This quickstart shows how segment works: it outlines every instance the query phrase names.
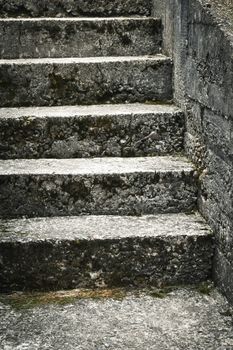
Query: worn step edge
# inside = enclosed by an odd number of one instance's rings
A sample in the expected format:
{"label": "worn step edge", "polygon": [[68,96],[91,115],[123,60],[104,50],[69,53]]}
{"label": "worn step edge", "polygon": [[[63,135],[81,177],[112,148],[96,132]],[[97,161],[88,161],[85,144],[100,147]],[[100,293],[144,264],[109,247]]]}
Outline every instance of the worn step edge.
{"label": "worn step edge", "polygon": [[153,22],[153,21],[158,22],[162,21],[161,20],[161,19],[153,17],[147,17],[139,16],[141,17],[131,16],[123,16],[115,17],[117,16],[114,16],[110,17],[34,17],[26,18],[22,17],[18,18],[10,17],[4,18],[0,18],[0,23],[3,22],[9,23],[12,22],[48,22],[52,21],[59,22],[107,22],[116,21],[120,22],[124,21]]}
{"label": "worn step edge", "polygon": [[140,217],[93,216],[85,217],[53,218],[25,220],[0,221],[0,268],[1,291],[23,290],[54,290],[74,288],[80,288],[131,286],[159,285],[164,284],[196,283],[210,278],[213,249],[212,238],[210,229],[199,215],[175,214],[177,215],[163,215]]}
{"label": "worn step edge", "polygon": [[72,159],[44,159],[0,160],[0,176],[15,175],[53,175],[57,174],[62,175],[77,175],[120,174],[145,173],[164,173],[169,172],[189,174],[189,173],[194,171],[194,167],[186,157],[164,156],[159,156],[157,157],[120,158],[119,157],[113,158]]}
{"label": "worn step edge", "polygon": [[0,58],[5,59],[53,57],[80,57],[103,56],[123,56],[152,55],[161,52],[162,34],[162,28],[160,20],[152,18],[131,18],[77,18],[60,18],[14,19],[0,19]]}
{"label": "worn step edge", "polygon": [[65,216],[85,214],[110,215],[136,215],[162,213],[187,212],[196,208],[197,196],[197,180],[193,166],[184,157],[162,157],[112,158],[76,159],[64,159],[14,160],[0,160],[0,214],[1,218],[25,216],[31,217],[40,216]]}
{"label": "worn step edge", "polygon": [[78,106],[38,108],[0,109],[0,159],[45,158],[80,158],[108,156],[112,157],[153,156],[183,153],[184,127],[184,115],[180,109],[171,105],[164,105],[130,104],[128,105],[112,105]]}
{"label": "worn step edge", "polygon": [[195,237],[204,236],[208,236],[212,232],[209,226],[198,212],[190,214],[181,213],[173,214],[163,214],[139,216],[90,215],[84,216],[33,218],[7,219],[0,219],[0,242],[24,243],[51,240],[51,241],[82,240],[119,240],[127,238],[134,238],[159,237],[165,239],[169,237],[180,237],[191,236]]}
{"label": "worn step edge", "polygon": [[55,58],[38,58],[16,59],[0,59],[0,65],[25,65],[59,64],[88,64],[120,62],[153,62],[162,63],[166,62],[170,63],[173,61],[170,57],[160,54],[149,56],[150,55],[137,56],[117,56],[101,57],[103,56],[95,57],[77,57]]}
{"label": "worn step edge", "polygon": [[136,114],[137,115],[144,114],[167,114],[182,113],[180,108],[172,104],[160,104],[159,102],[155,104],[145,103],[114,104],[92,105],[84,106],[80,105],[74,106],[62,106],[40,107],[30,107],[8,108],[0,108],[0,120],[6,118],[22,118],[27,117],[40,118],[49,117],[47,118],[59,117],[64,118],[68,117],[89,116],[108,116]]}

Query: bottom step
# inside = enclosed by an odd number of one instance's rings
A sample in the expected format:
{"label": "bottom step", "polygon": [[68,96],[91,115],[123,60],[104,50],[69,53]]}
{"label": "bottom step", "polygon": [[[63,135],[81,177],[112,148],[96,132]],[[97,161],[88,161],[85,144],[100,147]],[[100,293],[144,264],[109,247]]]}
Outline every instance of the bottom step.
{"label": "bottom step", "polygon": [[[148,350],[228,350],[233,349],[233,327],[231,310],[225,299],[214,290],[204,295],[201,288],[185,288],[172,291],[160,298],[158,293],[150,291],[136,294],[128,293],[117,298],[111,298],[111,291],[106,291],[106,298],[97,299],[93,294],[93,298],[79,297],[75,300],[73,291],[63,295],[59,303],[49,304],[49,296],[45,295],[41,297],[41,304],[35,303],[32,297],[24,298],[20,296],[18,304],[14,303],[7,304],[10,298],[0,298],[0,312],[1,316],[0,329],[1,338],[0,343],[2,350],[82,350],[125,350],[129,349]],[[59,296],[54,295],[53,297],[56,301]],[[18,308],[13,309],[12,304]]]}
{"label": "bottom step", "polygon": [[213,249],[211,233],[208,227],[199,215],[173,214],[164,214],[154,216],[132,217],[106,216],[92,216],[4,220],[0,220],[0,285],[1,291],[23,290],[53,290],[79,288],[135,286],[193,283],[205,280],[210,276],[211,270]]}

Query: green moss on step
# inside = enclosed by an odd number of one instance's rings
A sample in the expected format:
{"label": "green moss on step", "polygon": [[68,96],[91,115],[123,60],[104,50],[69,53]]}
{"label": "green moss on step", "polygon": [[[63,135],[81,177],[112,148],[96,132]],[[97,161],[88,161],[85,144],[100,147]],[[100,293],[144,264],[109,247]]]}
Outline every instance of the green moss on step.
{"label": "green moss on step", "polygon": [[213,283],[212,283],[208,281],[204,282],[203,282],[199,284],[196,288],[198,292],[204,295],[210,295],[213,289],[214,288]]}
{"label": "green moss on step", "polygon": [[[18,311],[25,310],[37,307],[42,307],[50,304],[61,305],[69,304],[82,299],[95,299],[99,300],[104,299],[109,299],[122,300],[129,295],[133,295],[138,298],[142,295],[147,295],[153,298],[163,299],[169,296],[171,293],[184,288],[184,285],[175,285],[173,286],[164,286],[159,288],[155,287],[140,289],[141,288],[132,289],[122,288],[90,289],[78,289],[74,290],[53,292],[41,293],[25,293],[21,292],[17,293],[0,295],[0,303],[7,305]],[[214,287],[212,282],[207,281],[197,285],[185,286],[185,288],[191,289],[205,295],[210,295]],[[232,316],[232,310],[228,309],[222,314],[225,316]]]}
{"label": "green moss on step", "polygon": [[78,290],[66,291],[43,293],[16,293],[9,295],[4,295],[0,296],[0,303],[11,306],[13,309],[18,310],[30,309],[35,307],[39,307],[50,304],[63,305],[75,302],[76,300],[85,299],[115,299],[122,300],[126,295],[126,291],[119,289],[105,289],[89,290],[85,290],[78,289]]}

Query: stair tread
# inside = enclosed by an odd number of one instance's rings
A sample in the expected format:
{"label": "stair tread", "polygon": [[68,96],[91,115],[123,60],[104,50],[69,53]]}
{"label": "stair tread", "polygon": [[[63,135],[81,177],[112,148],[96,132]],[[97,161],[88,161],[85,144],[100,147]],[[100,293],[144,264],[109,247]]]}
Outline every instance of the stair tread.
{"label": "stair tread", "polygon": [[167,294],[155,290],[135,293],[118,290],[89,291],[75,290],[35,295],[21,294],[10,296],[2,296],[0,305],[1,313],[2,345],[4,349],[14,350],[22,345],[25,350],[40,350],[43,343],[43,349],[68,349],[72,350],[117,349],[159,349],[163,350],[176,349],[200,350],[205,349],[232,349],[233,343],[232,335],[233,329],[230,316],[225,316],[230,307],[225,298],[216,290],[212,290],[209,295],[201,294],[197,287],[191,288],[177,288],[177,289]]}
{"label": "stair tread", "polygon": [[46,22],[50,21],[61,22],[76,22],[89,21],[93,22],[116,21],[145,21],[147,22],[160,21],[160,19],[155,17],[137,16],[117,16],[119,17],[113,16],[114,17],[109,16],[111,17],[25,17],[27,18],[23,17],[13,18],[15,17],[0,18],[0,23],[3,22]]}
{"label": "stair tread", "polygon": [[147,215],[139,217],[131,216],[120,216],[102,215],[98,216],[92,215],[88,216],[54,217],[43,218],[0,220],[0,242],[25,242],[47,240],[72,240],[76,239],[85,240],[96,240],[134,238],[152,238],[160,237],[164,239],[175,237],[180,237],[180,239],[187,237],[199,237],[208,235],[212,232],[204,220],[198,213],[192,214],[179,213],[177,214],[167,214]]}
{"label": "stair tread", "polygon": [[0,108],[0,118],[17,118],[30,116],[31,117],[59,117],[63,118],[67,117],[84,116],[97,116],[116,115],[141,114],[152,114],[158,113],[160,114],[181,113],[181,109],[176,106],[171,104],[153,104],[134,103],[130,104],[115,104],[93,105],[62,106],[40,107],[26,107]]}
{"label": "stair tread", "polygon": [[20,175],[24,174],[37,175],[51,175],[55,174],[66,175],[81,175],[110,174],[139,173],[137,172],[148,173],[160,173],[169,172],[182,173],[180,172],[188,173],[194,171],[194,167],[185,157],[165,156],[159,156],[155,157],[120,158],[120,157],[113,158],[67,159],[27,159],[5,160],[0,160],[0,176],[9,175]]}
{"label": "stair tread", "polygon": [[171,58],[161,54],[158,54],[150,56],[146,55],[142,56],[115,56],[83,57],[78,57],[56,58],[41,58],[7,59],[0,59],[0,65],[9,64],[19,65],[36,64],[77,64],[85,63],[89,64],[92,63],[96,63],[127,62],[145,62],[149,61],[160,62],[170,62]]}

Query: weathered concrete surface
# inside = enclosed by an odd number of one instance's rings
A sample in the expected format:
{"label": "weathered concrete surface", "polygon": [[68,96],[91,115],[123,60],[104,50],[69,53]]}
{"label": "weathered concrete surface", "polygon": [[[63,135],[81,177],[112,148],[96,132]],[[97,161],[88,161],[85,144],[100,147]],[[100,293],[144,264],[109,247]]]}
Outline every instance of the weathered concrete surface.
{"label": "weathered concrete surface", "polygon": [[225,34],[232,38],[233,32],[233,4],[232,0],[220,0],[222,1],[214,0],[209,1],[205,0],[202,0],[202,4],[206,7],[209,8],[209,12],[211,16],[215,18],[215,21],[217,21],[219,26],[224,30]]}
{"label": "weathered concrete surface", "polygon": [[171,214],[140,217],[100,216],[69,217],[36,219],[0,220],[0,291],[25,290],[54,290],[74,288],[88,288],[104,286],[112,287],[127,286],[155,286],[167,284],[195,283],[204,281],[211,276],[213,249],[212,235],[209,228],[199,215]]}
{"label": "weathered concrete surface", "polygon": [[134,0],[133,5],[131,0],[95,0],[94,2],[91,0],[54,0],[50,3],[46,0],[7,0],[9,1],[0,0],[0,13],[1,17],[48,17],[81,16],[112,16],[116,15],[120,16],[129,15],[150,15],[151,11],[151,0]]}
{"label": "weathered concrete surface", "polygon": [[54,216],[86,214],[138,215],[145,214],[189,211],[195,208],[196,203],[197,189],[193,166],[183,157],[165,157],[129,158],[108,158],[52,160],[41,159],[37,160],[0,160],[0,213],[1,217],[30,216]]}
{"label": "weathered concrete surface", "polygon": [[33,106],[42,106],[76,104],[95,104],[111,102],[113,103],[128,102],[140,102],[162,100],[170,100],[172,97],[172,63],[170,59],[162,55],[148,56],[137,57],[133,56],[123,57],[69,58],[54,58],[6,60],[0,60],[0,103],[1,107]]}
{"label": "weathered concrete surface", "polygon": [[226,294],[232,305],[233,303],[233,294],[232,290],[233,280],[233,269],[231,261],[229,261],[229,259],[224,252],[224,251],[221,246],[221,250],[217,249],[215,255],[215,261],[214,278],[216,283],[222,292],[223,290],[225,295]]}
{"label": "weathered concrete surface", "polygon": [[74,106],[26,108],[0,108],[0,159],[25,158],[57,158],[117,156],[153,156],[179,153],[183,151],[184,121],[183,113],[176,107],[172,105],[138,104],[117,104],[113,105]]}
{"label": "weathered concrete surface", "polygon": [[99,349],[122,350],[129,349],[140,350],[144,349],[179,350],[231,350],[233,346],[233,332],[231,311],[226,301],[216,290],[209,295],[204,295],[193,289],[179,289],[170,293],[163,299],[151,297],[149,292],[134,295],[129,293],[123,300],[106,299],[98,300],[78,300],[66,305],[46,305],[26,310],[15,310],[7,305],[1,304],[0,308],[1,318],[0,328],[1,332],[1,350],[58,350],[62,349],[77,350],[92,350]]}
{"label": "weathered concrete surface", "polygon": [[167,28],[164,32],[165,36],[165,50],[173,56],[175,71],[174,77],[175,99],[186,112],[186,120],[187,132],[185,140],[186,150],[190,157],[198,166],[202,173],[200,178],[201,188],[199,202],[199,207],[202,213],[207,219],[215,232],[219,249],[215,261],[215,278],[220,284],[222,289],[232,301],[233,281],[233,259],[232,255],[233,227],[233,215],[232,188],[233,168],[232,164],[233,154],[232,142],[233,128],[233,67],[232,63],[233,51],[233,35],[232,24],[233,2],[226,0],[221,1],[211,0],[167,0],[164,15],[163,13],[164,22]]}
{"label": "weathered concrete surface", "polygon": [[102,56],[152,55],[160,52],[161,48],[162,32],[161,21],[153,18],[142,18],[138,17],[132,18],[68,18],[10,19],[0,19],[0,57],[5,59],[22,58],[59,57],[79,57]]}

